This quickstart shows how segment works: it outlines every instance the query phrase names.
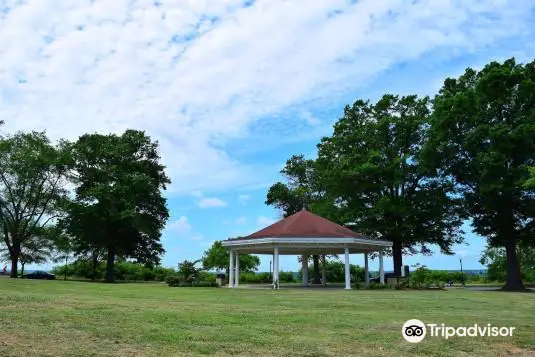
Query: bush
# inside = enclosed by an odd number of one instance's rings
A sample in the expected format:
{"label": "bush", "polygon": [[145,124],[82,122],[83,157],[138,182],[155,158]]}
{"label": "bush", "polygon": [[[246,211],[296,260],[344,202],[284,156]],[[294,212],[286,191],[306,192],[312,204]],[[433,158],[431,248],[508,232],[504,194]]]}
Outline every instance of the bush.
{"label": "bush", "polygon": [[167,276],[166,281],[169,287],[179,287],[181,283],[180,275],[176,274],[175,275],[171,275]]}
{"label": "bush", "polygon": [[185,281],[179,274],[175,274],[167,277],[166,282],[167,283],[169,287],[218,287],[218,286],[215,281],[203,281],[191,282]]}
{"label": "bush", "polygon": [[369,285],[368,289],[384,289],[389,287],[385,284],[381,284],[376,282],[371,282]]}
{"label": "bush", "polygon": [[293,272],[288,272],[280,271],[279,274],[279,282],[295,282],[294,276]]}
{"label": "bush", "polygon": [[215,285],[216,279],[216,274],[214,273],[204,271],[200,271],[199,276],[199,280],[203,282],[207,282],[214,283]]}
{"label": "bush", "polygon": [[176,274],[175,270],[172,268],[167,268],[158,266],[153,269],[155,275],[154,280],[159,281],[165,281],[167,277]]}

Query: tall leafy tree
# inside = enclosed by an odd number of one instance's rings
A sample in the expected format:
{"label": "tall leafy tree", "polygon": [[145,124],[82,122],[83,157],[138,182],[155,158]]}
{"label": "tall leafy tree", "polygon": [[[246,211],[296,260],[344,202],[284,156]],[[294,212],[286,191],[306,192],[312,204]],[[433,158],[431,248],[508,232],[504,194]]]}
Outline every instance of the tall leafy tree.
{"label": "tall leafy tree", "polygon": [[[201,260],[204,269],[214,269],[227,271],[225,272],[228,277],[230,261],[230,256],[228,250],[224,247],[222,245],[221,241],[215,241],[209,249],[205,251]],[[260,263],[259,257],[248,254],[239,254],[240,271],[251,272],[256,271]]]}
{"label": "tall leafy tree", "polygon": [[[507,266],[506,250],[502,247],[493,247],[487,246],[482,255],[480,261],[481,264],[487,266],[487,271],[488,279],[502,281],[506,280]],[[528,245],[526,243],[521,242],[517,248],[518,259],[522,278],[527,281],[535,281],[535,247]]]}
{"label": "tall leafy tree", "polygon": [[82,136],[72,147],[72,168],[75,174],[76,192],[75,200],[68,206],[68,217],[61,222],[73,241],[72,247],[78,252],[102,249],[106,251],[106,282],[114,282],[114,265],[117,257],[132,258],[139,262],[151,265],[157,264],[164,250],[160,242],[161,231],[164,227],[169,215],[165,199],[161,193],[170,182],[164,171],[164,166],[159,163],[158,143],[153,141],[141,131],[127,130],[121,135],[111,135],[90,134]]}
{"label": "tall leafy tree", "polygon": [[61,215],[67,195],[66,186],[66,179],[68,154],[65,141],[54,146],[43,132],[32,132],[30,133],[18,133],[14,135],[0,138],[0,226],[4,243],[8,251],[11,262],[11,278],[17,278],[18,264],[26,244],[30,239],[34,240],[32,244],[36,245],[35,237],[41,237],[40,232],[51,224]]}
{"label": "tall leafy tree", "polygon": [[429,99],[415,96],[400,97],[393,95],[384,95],[376,104],[361,100],[345,108],[343,117],[335,124],[333,135],[322,139],[318,147],[318,169],[324,172],[324,183],[329,197],[339,208],[339,214],[347,221],[353,222],[358,231],[373,237],[379,237],[393,242],[392,254],[395,274],[401,275],[403,254],[431,254],[430,245],[438,245],[443,253],[452,254],[451,245],[462,241],[460,229],[461,217],[458,205],[453,195],[453,183],[446,177],[440,177],[420,164],[421,149],[425,143],[430,113]]}
{"label": "tall leafy tree", "polygon": [[[281,172],[287,183],[278,182],[271,186],[268,191],[265,203],[281,210],[283,217],[287,217],[296,213],[305,207],[316,213],[339,223],[339,216],[333,213],[334,206],[325,201],[326,193],[322,185],[322,179],[318,170],[316,161],[311,159],[307,159],[302,155],[293,155],[286,163]],[[313,283],[318,284],[321,282],[320,277],[320,255],[313,255],[309,257],[313,264]]]}
{"label": "tall leafy tree", "polygon": [[447,78],[435,100],[431,136],[426,157],[433,166],[441,168],[444,176],[452,176],[462,191],[466,208],[470,214],[475,232],[488,238],[491,247],[505,247],[507,262],[507,278],[504,290],[524,290],[521,277],[516,248],[519,242],[534,242],[535,188],[525,183],[529,176],[528,168],[535,164],[535,61],[524,65],[518,64],[513,58],[502,63],[492,62],[479,71],[469,68],[457,79]]}

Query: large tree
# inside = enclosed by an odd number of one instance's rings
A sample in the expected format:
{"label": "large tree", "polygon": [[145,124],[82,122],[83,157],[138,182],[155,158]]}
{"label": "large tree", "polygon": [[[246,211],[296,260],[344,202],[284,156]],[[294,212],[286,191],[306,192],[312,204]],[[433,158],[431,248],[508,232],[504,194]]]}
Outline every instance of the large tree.
{"label": "large tree", "polygon": [[[281,171],[282,176],[286,179],[286,183],[278,182],[271,186],[268,191],[265,203],[281,210],[283,217],[287,217],[296,213],[302,209],[306,208],[329,219],[339,222],[338,216],[332,214],[332,209],[334,206],[325,202],[325,192],[322,185],[322,179],[316,167],[316,161],[311,159],[307,159],[302,155],[293,155],[286,163],[284,167]],[[313,283],[318,284],[321,282],[320,277],[320,255],[313,255],[309,257],[313,264]]]}
{"label": "large tree", "polygon": [[[222,245],[221,241],[215,241],[209,249],[205,251],[201,260],[204,269],[210,269],[225,270],[228,277],[229,270],[230,256],[228,250],[224,247]],[[239,263],[241,271],[250,272],[256,271],[260,263],[259,257],[248,254],[239,254]]]}
{"label": "large tree", "polygon": [[39,237],[42,230],[52,223],[61,214],[67,193],[66,188],[66,178],[68,153],[64,141],[54,146],[43,132],[32,132],[30,133],[18,133],[14,135],[0,138],[0,227],[2,231],[3,241],[8,251],[11,262],[11,278],[17,278],[18,263],[26,243]]}
{"label": "large tree", "polygon": [[435,99],[431,134],[427,158],[431,164],[442,169],[443,175],[453,177],[463,193],[465,206],[470,214],[475,232],[488,238],[491,247],[505,247],[507,260],[507,277],[504,290],[524,290],[521,277],[516,247],[520,241],[534,242],[535,188],[526,185],[529,175],[528,168],[535,164],[535,61],[524,65],[517,64],[513,58],[502,63],[492,62],[479,71],[469,68],[457,79],[447,78]]}
{"label": "large tree", "polygon": [[371,237],[379,237],[393,242],[392,254],[395,274],[401,275],[403,254],[431,254],[431,245],[438,245],[443,253],[452,254],[452,245],[462,241],[460,229],[461,217],[456,201],[453,197],[453,185],[448,178],[440,177],[420,164],[421,147],[425,144],[430,112],[429,98],[419,98],[415,96],[400,97],[392,95],[384,95],[376,104],[358,99],[352,106],[346,106],[343,117],[335,124],[332,136],[324,138],[318,146],[318,170],[324,171],[323,179],[329,199],[336,203],[344,220],[353,222],[359,231]]}
{"label": "large tree", "polygon": [[161,232],[169,216],[166,201],[162,194],[170,180],[165,174],[164,167],[159,163],[158,143],[153,141],[141,131],[128,130],[121,135],[112,135],[90,134],[82,136],[72,147],[74,181],[76,185],[76,197],[68,207],[68,217],[62,221],[67,233],[74,241],[72,245],[77,253],[92,251],[103,249],[106,253],[106,282],[114,282],[114,265],[117,257],[132,258],[139,262],[151,265],[157,264],[164,250],[160,242]]}

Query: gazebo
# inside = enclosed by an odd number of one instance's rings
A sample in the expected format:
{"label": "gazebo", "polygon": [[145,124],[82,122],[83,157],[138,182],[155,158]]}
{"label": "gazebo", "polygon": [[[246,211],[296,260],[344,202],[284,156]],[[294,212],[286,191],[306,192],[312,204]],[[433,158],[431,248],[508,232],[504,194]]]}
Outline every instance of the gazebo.
{"label": "gazebo", "polygon": [[304,209],[299,212],[277,222],[259,231],[247,236],[223,241],[222,245],[228,249],[230,254],[229,287],[239,287],[239,254],[268,254],[273,255],[273,282],[277,289],[279,285],[279,255],[302,255],[302,261],[303,277],[302,286],[308,286],[308,259],[309,255],[334,254],[345,254],[345,289],[351,289],[350,280],[350,269],[349,258],[350,254],[364,254],[365,270],[365,284],[369,285],[368,254],[372,252],[379,252],[380,282],[384,283],[383,249],[393,246],[391,241],[387,241],[367,238],[362,235]]}

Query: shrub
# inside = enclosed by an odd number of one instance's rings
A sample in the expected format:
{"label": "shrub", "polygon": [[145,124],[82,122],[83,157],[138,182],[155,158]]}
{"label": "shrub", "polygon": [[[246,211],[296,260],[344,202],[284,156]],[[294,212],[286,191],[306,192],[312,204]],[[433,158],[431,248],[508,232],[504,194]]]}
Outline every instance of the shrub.
{"label": "shrub", "polygon": [[279,282],[295,282],[294,276],[293,272],[288,272],[280,271],[279,274]]}
{"label": "shrub", "polygon": [[387,288],[387,286],[386,284],[382,284],[375,282],[371,282],[368,288],[371,289],[383,289]]}
{"label": "shrub", "polygon": [[169,275],[166,279],[166,283],[167,283],[169,287],[179,287],[181,283],[181,280],[179,275],[177,274],[173,274],[175,275]]}
{"label": "shrub", "polygon": [[201,271],[199,273],[199,280],[203,282],[207,282],[214,283],[215,285],[216,279],[216,274],[211,272]]}
{"label": "shrub", "polygon": [[182,278],[179,274],[175,274],[167,277],[166,282],[167,283],[169,287],[218,287],[218,285],[214,282],[216,281],[187,281]]}

